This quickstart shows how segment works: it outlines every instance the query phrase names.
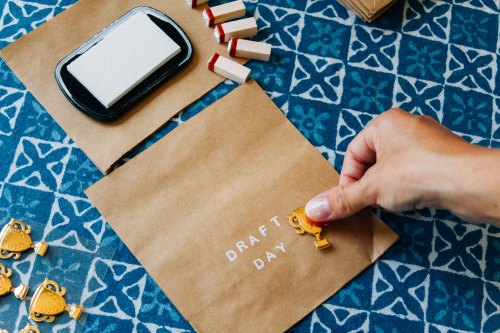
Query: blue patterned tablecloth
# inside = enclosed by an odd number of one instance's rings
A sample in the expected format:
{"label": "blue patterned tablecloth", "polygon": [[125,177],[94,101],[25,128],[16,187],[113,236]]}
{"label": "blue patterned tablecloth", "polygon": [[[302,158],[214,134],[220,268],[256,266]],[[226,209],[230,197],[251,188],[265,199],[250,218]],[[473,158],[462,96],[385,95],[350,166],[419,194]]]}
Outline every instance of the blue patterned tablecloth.
{"label": "blue patterned tablecloth", "polygon": [[[348,142],[374,117],[394,104],[414,113],[430,115],[470,142],[489,147],[500,147],[500,75],[499,0],[401,0],[374,24],[366,24],[332,0],[249,0],[245,3],[257,17],[260,29],[259,38],[275,45],[273,60],[269,63],[251,62],[252,75],[287,116],[339,171]],[[27,256],[25,265],[6,263],[25,282],[35,283],[44,274],[66,275],[67,283],[81,286],[72,290],[72,299],[85,303],[88,316],[83,328],[74,325],[44,326],[44,331],[117,332],[184,332],[193,330],[139,264],[85,196],[83,190],[103,176],[26,89],[4,62],[0,60],[0,223],[5,223],[11,216],[38,222],[41,226],[35,231],[67,254],[46,259],[50,268],[39,268],[34,255]],[[500,330],[500,229],[490,226],[469,224],[444,211],[424,210],[407,214],[379,213],[402,239],[379,261],[294,327],[295,331],[334,332],[491,332]],[[0,0],[0,49],[74,4],[75,0]],[[226,81],[167,125],[128,157],[132,157],[236,86]],[[26,305],[13,297],[0,300],[0,326],[15,331],[26,324]],[[104,255],[99,246],[115,249],[114,256]]]}

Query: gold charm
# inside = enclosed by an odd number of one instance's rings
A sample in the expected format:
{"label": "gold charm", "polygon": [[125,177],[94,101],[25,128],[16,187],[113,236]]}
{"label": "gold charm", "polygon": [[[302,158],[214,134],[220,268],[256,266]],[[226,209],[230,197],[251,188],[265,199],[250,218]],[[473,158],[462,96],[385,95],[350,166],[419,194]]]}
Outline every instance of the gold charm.
{"label": "gold charm", "polygon": [[33,326],[28,323],[19,333],[40,333],[40,330],[35,326]]}
{"label": "gold charm", "polygon": [[29,288],[28,286],[22,284],[15,288],[14,288],[10,279],[11,274],[12,276],[12,269],[7,269],[0,263],[0,296],[3,296],[11,292],[13,292],[16,298],[24,300],[28,292]]}
{"label": "gold charm", "polygon": [[13,219],[6,225],[5,225],[0,233],[0,259],[10,259],[8,258],[20,259],[21,253],[31,248],[33,248],[38,255],[44,256],[49,245],[45,242],[33,243],[29,235],[31,231],[31,227],[26,225],[21,221]]}
{"label": "gold charm", "polygon": [[37,322],[45,321],[50,322],[54,321],[55,316],[67,311],[72,319],[78,320],[83,311],[83,307],[80,305],[76,305],[68,306],[63,296],[67,293],[65,287],[61,287],[54,281],[45,279],[43,283],[38,287],[31,301],[29,310],[30,314],[30,318]]}
{"label": "gold charm", "polygon": [[323,227],[314,223],[308,219],[305,213],[305,207],[302,207],[295,210],[289,217],[289,222],[294,228],[298,229],[297,233],[301,235],[307,233],[316,237],[315,245],[318,250],[324,249],[330,247],[331,245],[325,237],[321,236],[321,232],[323,231]]}

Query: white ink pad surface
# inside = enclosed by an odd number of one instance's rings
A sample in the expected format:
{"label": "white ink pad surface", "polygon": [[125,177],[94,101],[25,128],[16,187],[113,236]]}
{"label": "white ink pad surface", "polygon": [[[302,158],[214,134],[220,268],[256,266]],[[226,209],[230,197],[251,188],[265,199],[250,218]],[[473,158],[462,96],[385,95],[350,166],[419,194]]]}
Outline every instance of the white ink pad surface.
{"label": "white ink pad surface", "polygon": [[139,7],[134,9],[95,36],[60,62],[56,69],[56,79],[63,92],[73,104],[88,114],[98,119],[111,119],[117,117],[162,81],[172,75],[190,60],[192,56],[192,47],[184,33],[173,21],[160,12],[148,7]]}
{"label": "white ink pad surface", "polygon": [[69,65],[67,70],[94,95],[104,106],[108,108],[145,78],[180,52],[180,46],[176,43],[157,26],[150,19],[145,13],[140,12],[135,14],[111,32],[102,40]]}

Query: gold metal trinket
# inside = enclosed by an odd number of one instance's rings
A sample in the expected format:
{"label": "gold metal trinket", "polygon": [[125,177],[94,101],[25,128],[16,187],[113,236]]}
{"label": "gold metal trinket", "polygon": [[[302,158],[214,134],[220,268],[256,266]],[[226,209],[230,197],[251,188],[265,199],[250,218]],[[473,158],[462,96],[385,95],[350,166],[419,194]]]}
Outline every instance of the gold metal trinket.
{"label": "gold metal trinket", "polygon": [[40,333],[40,330],[35,326],[33,326],[28,323],[23,329],[18,332],[21,333]]}
{"label": "gold metal trinket", "polygon": [[316,249],[320,250],[327,248],[331,246],[331,244],[325,237],[321,236],[321,232],[323,231],[323,227],[314,223],[308,219],[305,213],[305,207],[302,207],[295,210],[289,217],[289,222],[293,227],[297,229],[297,233],[301,235],[307,233],[316,237],[315,243]]}
{"label": "gold metal trinket", "polygon": [[29,310],[30,314],[30,318],[37,322],[45,321],[50,322],[54,321],[55,316],[67,311],[72,319],[78,320],[83,311],[83,307],[80,305],[76,305],[68,306],[64,298],[66,291],[65,287],[61,287],[54,281],[45,279],[43,283],[38,287],[31,301]]}
{"label": "gold metal trinket", "polygon": [[0,296],[3,296],[9,293],[13,292],[16,298],[24,300],[28,292],[29,288],[28,286],[21,284],[17,287],[13,287],[10,277],[12,274],[12,269],[7,269],[0,263]]}
{"label": "gold metal trinket", "polygon": [[20,259],[21,253],[31,248],[33,248],[38,255],[44,256],[49,245],[45,242],[33,243],[29,235],[31,231],[31,227],[26,225],[21,221],[13,219],[3,227],[0,233],[0,259],[10,259],[8,258]]}

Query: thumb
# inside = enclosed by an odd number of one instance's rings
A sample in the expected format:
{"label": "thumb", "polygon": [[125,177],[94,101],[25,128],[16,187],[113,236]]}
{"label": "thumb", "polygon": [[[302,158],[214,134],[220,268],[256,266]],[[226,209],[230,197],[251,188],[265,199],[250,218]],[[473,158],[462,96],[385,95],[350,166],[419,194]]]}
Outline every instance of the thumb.
{"label": "thumb", "polygon": [[347,184],[339,185],[319,195],[308,202],[305,209],[307,216],[315,222],[326,222],[349,217],[362,209],[375,203],[365,185],[361,181],[357,181]]}

